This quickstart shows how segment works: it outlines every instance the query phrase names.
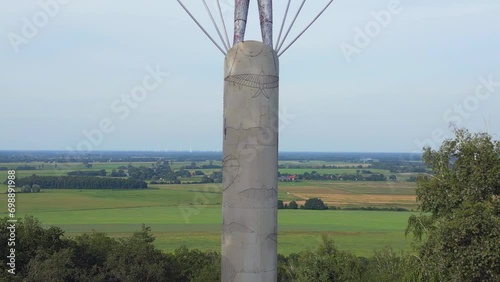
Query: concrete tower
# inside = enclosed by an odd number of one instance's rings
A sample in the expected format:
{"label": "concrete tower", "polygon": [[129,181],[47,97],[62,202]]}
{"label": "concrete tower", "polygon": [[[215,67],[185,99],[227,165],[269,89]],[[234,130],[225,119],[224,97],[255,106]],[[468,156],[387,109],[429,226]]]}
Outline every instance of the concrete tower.
{"label": "concrete tower", "polygon": [[276,52],[266,44],[255,41],[247,41],[236,45],[228,52],[225,61],[223,154],[223,192],[222,263],[222,281],[277,281],[277,199],[278,138],[279,64]]}
{"label": "concrete tower", "polygon": [[278,193],[277,174],[278,164],[279,82],[279,57],[314,23],[334,0],[329,0],[326,6],[298,36],[282,49],[284,43],[305,3],[303,0],[294,18],[282,39],[281,37],[291,2],[288,0],[275,50],[273,46],[273,0],[257,0],[262,38],[262,42],[244,40],[250,0],[235,0],[233,45],[230,44],[219,0],[216,1],[225,34],[224,38],[205,0],[203,3],[223,45],[217,43],[189,11],[181,0],[177,0],[182,7],[216,46],[225,55],[224,74],[223,155],[223,179],[222,196],[223,200],[222,247],[222,282],[271,282],[277,280],[277,197]]}

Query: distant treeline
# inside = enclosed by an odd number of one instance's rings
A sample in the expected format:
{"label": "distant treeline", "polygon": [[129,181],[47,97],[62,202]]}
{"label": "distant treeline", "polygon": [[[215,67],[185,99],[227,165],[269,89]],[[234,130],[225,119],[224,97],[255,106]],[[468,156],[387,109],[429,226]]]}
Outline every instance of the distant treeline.
{"label": "distant treeline", "polygon": [[[19,166],[12,170],[34,170],[38,169],[34,166],[22,165],[24,166]],[[0,171],[5,171],[10,169],[6,167],[0,167]]]}
{"label": "distant treeline", "polygon": [[365,211],[409,211],[408,209],[397,207],[347,207],[331,206],[327,206],[321,199],[317,198],[310,198],[306,200],[304,205],[298,205],[296,201],[290,201],[289,203],[285,203],[281,200],[278,200],[277,207],[279,209],[294,209],[315,210],[349,210],[354,211],[358,210]]}
{"label": "distant treeline", "polygon": [[342,207],[330,206],[329,209],[334,210],[339,210],[364,211],[394,211],[401,212],[410,211],[409,209],[398,207]]}
{"label": "distant treeline", "polygon": [[[84,161],[93,162],[155,162],[167,160],[177,162],[202,162],[212,160],[223,160],[222,152],[207,151],[203,152],[199,151],[167,151],[105,151],[83,152],[55,151],[4,151],[0,150],[0,163],[15,162],[13,163],[26,162],[56,162],[60,163],[71,162],[80,162]],[[357,163],[362,162],[369,164],[376,163],[374,160],[381,162],[388,162],[396,164],[405,164],[410,163],[414,164],[421,161],[422,153],[370,153],[362,152],[358,153],[298,152],[279,152],[279,160],[300,160],[305,162],[312,161],[349,162]]]}
{"label": "distant treeline", "polygon": [[195,163],[197,162],[192,162],[190,163],[192,164],[181,167],[181,171],[183,169],[195,170],[196,169],[219,169],[223,167],[220,165],[215,165],[211,159],[209,162],[209,164],[206,164],[199,166]]}
{"label": "distant treeline", "polygon": [[43,176],[31,175],[33,176],[18,179],[16,184],[19,187],[26,185],[33,186],[31,185],[37,184],[43,189],[51,188],[52,189],[138,189],[147,188],[147,183],[143,181],[130,179],[97,177],[81,176]]}
{"label": "distant treeline", "polygon": [[[311,173],[307,172],[300,174],[296,174],[298,180],[332,180],[355,181],[387,181],[387,177],[383,174],[378,174],[372,173],[368,171],[370,173],[362,174],[346,174],[348,173],[340,174],[321,174],[316,171],[312,171]],[[278,173],[278,177],[292,175],[289,173]]]}
{"label": "distant treeline", "polygon": [[81,170],[75,171],[67,172],[68,176],[106,176],[107,172],[103,169],[100,170],[88,171],[79,171]]}
{"label": "distant treeline", "polygon": [[426,172],[426,168],[424,164],[421,162],[410,162],[397,161],[393,162],[381,162],[373,163],[370,168],[379,169],[383,169],[388,170],[392,173],[422,173]]}

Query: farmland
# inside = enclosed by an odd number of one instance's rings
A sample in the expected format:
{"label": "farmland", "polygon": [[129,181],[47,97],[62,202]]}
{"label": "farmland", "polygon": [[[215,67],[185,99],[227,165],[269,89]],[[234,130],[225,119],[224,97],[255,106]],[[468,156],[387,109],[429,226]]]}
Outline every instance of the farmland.
{"label": "farmland", "polygon": [[[114,237],[125,236],[138,229],[142,223],[151,227],[156,239],[155,244],[162,250],[171,251],[183,245],[203,250],[220,249],[221,203],[221,184],[215,183],[193,184],[184,184],[191,179],[183,179],[182,184],[158,184],[142,190],[112,190],[44,189],[39,193],[17,193],[17,216],[32,215],[38,218],[46,225],[56,225],[65,230],[67,237],[94,230],[107,233]],[[327,205],[344,208],[343,210],[314,211],[310,210],[279,210],[278,216],[279,228],[279,253],[288,254],[315,247],[322,233],[331,234],[341,249],[349,250],[358,255],[370,256],[374,250],[389,246],[397,250],[410,250],[410,238],[406,239],[403,234],[408,218],[414,211],[400,212],[348,210],[346,208],[375,207],[398,207],[412,210],[416,209],[415,196],[415,183],[403,181],[320,181],[307,180],[296,182],[279,182],[279,199],[286,203],[295,200],[299,205],[309,198],[321,198]],[[36,173],[38,175],[64,175],[73,170],[94,170],[105,169],[108,173],[112,170],[130,164],[126,162],[93,163],[91,168],[80,163],[40,163],[29,163],[38,168],[34,170],[17,170],[17,177],[26,177]],[[356,173],[356,169],[342,167],[361,166],[365,169],[365,165],[357,163],[327,162],[296,163],[288,161],[279,163],[283,166],[300,165],[300,168],[280,168],[280,173],[301,173],[316,170],[322,173],[336,173],[339,169],[344,173]],[[0,163],[0,167],[16,168],[26,163]],[[192,162],[174,162],[171,167],[176,170]],[[133,163],[134,166],[150,166],[154,162]],[[383,173],[388,175],[390,171],[379,169],[369,169],[376,173]],[[323,165],[334,165],[342,168],[317,169]],[[6,194],[0,194],[0,202],[7,203]],[[5,179],[6,171],[0,171],[1,179]],[[203,169],[204,174],[218,169]],[[4,191],[7,187],[1,183],[0,190]],[[0,216],[5,216],[7,212],[1,211]],[[220,161],[212,163],[220,166]]]}

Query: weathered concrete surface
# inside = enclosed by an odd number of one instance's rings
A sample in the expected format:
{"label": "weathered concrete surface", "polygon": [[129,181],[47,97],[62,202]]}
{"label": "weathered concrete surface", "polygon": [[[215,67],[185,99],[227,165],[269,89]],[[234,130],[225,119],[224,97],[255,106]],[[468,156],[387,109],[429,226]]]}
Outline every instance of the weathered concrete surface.
{"label": "weathered concrete surface", "polygon": [[253,282],[277,280],[277,190],[278,146],[278,120],[279,66],[277,54],[272,48],[261,42],[248,41],[235,45],[228,53],[225,60],[224,108],[223,165],[223,203],[222,260],[222,282],[237,281]]}

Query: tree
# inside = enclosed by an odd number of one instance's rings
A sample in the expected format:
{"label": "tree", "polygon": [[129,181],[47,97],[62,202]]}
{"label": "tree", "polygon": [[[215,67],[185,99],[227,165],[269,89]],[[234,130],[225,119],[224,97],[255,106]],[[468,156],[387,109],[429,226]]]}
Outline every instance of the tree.
{"label": "tree", "polygon": [[284,209],[284,207],[285,209],[284,204],[282,200],[278,200],[277,208],[280,209]]}
{"label": "tree", "polygon": [[[66,238],[63,231],[57,227],[46,228],[36,219],[31,216],[26,216],[15,223],[16,238],[15,245],[8,246],[9,232],[0,232],[0,240],[7,243],[0,245],[0,253],[7,255],[0,257],[0,281],[10,281],[15,282],[26,281],[30,282],[47,281],[63,282],[68,281],[80,281],[84,282],[103,281],[112,281],[133,282],[137,281],[152,282],[178,281],[183,282],[220,281],[220,266],[221,258],[219,252],[211,251],[189,250],[184,247],[179,248],[173,253],[165,253],[155,248],[153,236],[149,227],[142,225],[141,229],[129,237],[117,238],[111,238],[104,233],[94,232]],[[15,248],[15,276],[7,272],[10,267],[7,262],[11,248]],[[0,218],[0,229],[5,230],[12,225],[8,217]]]}
{"label": "tree", "polygon": [[423,162],[432,168],[432,174],[421,174],[417,180],[417,199],[422,215],[410,217],[406,234],[414,234],[421,260],[426,264],[427,280],[476,281],[500,281],[500,217],[500,142],[492,140],[491,136],[485,133],[473,134],[464,129],[456,129],[454,139],[445,140],[437,151],[424,147]]}
{"label": "tree", "polygon": [[71,249],[64,249],[49,255],[49,254],[41,252],[36,255],[35,258],[30,261],[28,265],[28,274],[25,281],[31,282],[42,281],[52,281],[56,282],[75,281],[76,273],[77,271],[72,259],[74,255]]}
{"label": "tree", "polygon": [[24,193],[31,193],[32,191],[30,185],[23,185],[21,189],[21,192]]}
{"label": "tree", "polygon": [[113,169],[111,172],[110,176],[113,177],[127,177],[127,175],[123,169],[119,169],[117,172],[116,169]]}
{"label": "tree", "polygon": [[149,239],[144,237],[145,234],[135,233],[132,237],[120,240],[120,244],[112,251],[112,256],[108,257],[107,264],[112,275],[117,278],[115,281],[162,281],[166,275],[166,270],[171,268],[164,264],[161,252],[155,249]]}
{"label": "tree", "polygon": [[147,182],[131,179],[98,177],[78,176],[43,176],[31,175],[33,176],[18,179],[16,184],[25,186],[27,192],[31,191],[30,186],[36,184],[45,189],[118,189],[138,189],[147,188]]}
{"label": "tree", "polygon": [[323,210],[328,209],[328,208],[321,199],[317,198],[311,198],[307,200],[306,201],[304,205],[304,209],[311,210]]}
{"label": "tree", "polygon": [[288,208],[291,209],[298,209],[298,204],[294,201],[292,201],[288,204]]}
{"label": "tree", "polygon": [[41,190],[39,185],[37,184],[33,184],[31,190],[32,192],[37,193],[41,191],[39,190]]}
{"label": "tree", "polygon": [[363,272],[364,279],[361,281],[426,281],[422,275],[423,271],[423,267],[418,257],[411,254],[401,252],[398,255],[390,246],[374,252],[373,256],[369,258],[365,264],[367,267]]}
{"label": "tree", "polygon": [[214,179],[211,178],[205,175],[202,177],[201,183],[214,183]]}
{"label": "tree", "polygon": [[[15,229],[16,235],[14,244],[8,245],[9,232],[0,232],[0,240],[6,244],[0,244],[0,254],[9,254],[11,248],[15,248],[15,263],[16,273],[15,277],[7,272],[7,260],[6,255],[0,258],[1,265],[0,268],[0,281],[22,281],[15,279],[22,277],[26,277],[29,267],[29,263],[34,260],[36,254],[52,254],[68,247],[68,240],[63,237],[64,231],[58,227],[53,226],[48,228],[43,227],[39,220],[31,216],[27,216],[19,219],[15,224]],[[5,217],[0,219],[0,230],[7,230],[7,227],[12,226],[12,223],[8,222],[9,218]],[[37,280],[40,281],[47,281],[45,280]]]}
{"label": "tree", "polygon": [[297,255],[288,257],[287,265],[280,264],[278,281],[316,281],[320,282],[335,281],[362,281],[361,278],[363,267],[358,259],[352,254],[345,251],[339,251],[332,238],[322,234],[320,244],[316,250],[312,250],[304,251]]}

